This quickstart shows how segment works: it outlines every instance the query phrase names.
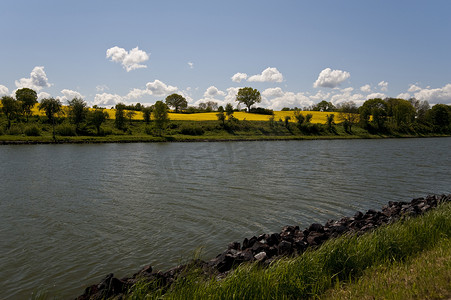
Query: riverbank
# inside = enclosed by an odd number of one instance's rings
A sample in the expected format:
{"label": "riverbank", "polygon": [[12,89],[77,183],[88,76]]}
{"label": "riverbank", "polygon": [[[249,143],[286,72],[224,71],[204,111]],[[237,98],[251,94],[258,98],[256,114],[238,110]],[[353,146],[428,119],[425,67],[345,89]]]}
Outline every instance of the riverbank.
{"label": "riverbank", "polygon": [[[303,230],[296,226],[285,226],[280,233],[264,234],[247,239],[240,243],[234,242],[229,245],[227,250],[208,262],[196,260],[165,272],[155,271],[149,265],[130,277],[119,279],[110,274],[98,284],[88,287],[79,299],[95,299],[127,294],[132,297],[140,297],[146,295],[157,297],[167,294],[168,298],[181,296],[199,298],[221,297],[254,298],[263,295],[268,298],[301,297],[317,296],[338,282],[358,277],[368,268],[374,265],[404,260],[434,246],[444,237],[451,238],[451,194],[415,199],[410,202],[390,202],[379,211],[369,210],[364,214],[358,211],[353,217],[345,217],[337,221],[328,221],[325,225],[314,224]],[[414,218],[429,211],[436,206],[441,208],[422,217]],[[341,234],[346,236],[337,239]]]}

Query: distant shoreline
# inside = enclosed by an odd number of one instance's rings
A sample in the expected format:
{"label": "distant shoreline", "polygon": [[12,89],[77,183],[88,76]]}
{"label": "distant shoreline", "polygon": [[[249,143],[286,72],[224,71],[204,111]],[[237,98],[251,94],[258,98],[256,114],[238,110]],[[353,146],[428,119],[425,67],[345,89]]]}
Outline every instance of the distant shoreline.
{"label": "distant shoreline", "polygon": [[159,143],[176,142],[180,143],[189,142],[232,142],[255,141],[282,141],[305,140],[339,140],[362,139],[382,139],[405,138],[423,138],[446,137],[451,137],[450,135],[440,135],[397,135],[390,136],[368,135],[331,136],[269,136],[265,137],[251,136],[246,136],[230,138],[218,138],[214,137],[192,138],[167,136],[165,137],[159,137],[128,139],[119,139],[109,138],[104,139],[100,138],[94,139],[78,139],[64,138],[55,140],[0,140],[0,145],[28,145],[51,144],[95,144],[118,143]]}

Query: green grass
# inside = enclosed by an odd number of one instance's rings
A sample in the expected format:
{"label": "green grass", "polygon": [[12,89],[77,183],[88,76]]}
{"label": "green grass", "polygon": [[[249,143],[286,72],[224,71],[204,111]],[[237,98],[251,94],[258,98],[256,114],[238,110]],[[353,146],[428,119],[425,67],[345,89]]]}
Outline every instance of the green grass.
{"label": "green grass", "polygon": [[[415,258],[423,255],[436,255],[438,260],[449,266],[449,251],[442,251],[451,238],[451,204],[447,203],[421,217],[400,221],[394,224],[382,227],[370,233],[359,236],[351,235],[328,241],[317,250],[310,250],[297,257],[280,259],[265,269],[257,264],[244,264],[223,278],[211,278],[201,275],[201,271],[194,268],[174,283],[164,296],[155,283],[140,283],[131,289],[128,299],[155,299],[163,297],[169,299],[295,299],[318,298],[324,295],[334,296],[335,294],[346,293],[340,286],[348,282],[358,282],[361,277],[362,287],[356,287],[356,292],[365,293],[368,286],[371,279],[383,270],[394,270],[398,268],[415,267]],[[418,289],[414,294],[430,296],[436,295],[427,287],[417,285]],[[439,284],[440,295],[450,294],[451,290],[447,280]],[[387,292],[380,297],[390,297],[398,292],[389,288]],[[433,280],[434,275],[430,269],[425,268],[422,272],[426,273]],[[445,272],[444,279],[449,278],[449,267]],[[337,291],[327,291],[336,286]],[[383,276],[380,284],[386,284]],[[353,288],[352,283],[349,288]]]}

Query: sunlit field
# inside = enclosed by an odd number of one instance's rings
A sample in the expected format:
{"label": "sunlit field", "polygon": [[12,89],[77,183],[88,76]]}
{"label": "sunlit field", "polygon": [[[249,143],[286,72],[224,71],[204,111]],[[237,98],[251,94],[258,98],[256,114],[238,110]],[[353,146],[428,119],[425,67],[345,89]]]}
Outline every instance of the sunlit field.
{"label": "sunlit field", "polygon": [[[179,113],[169,113],[169,117],[171,120],[182,121],[210,121],[217,120],[217,112],[210,112],[208,113],[195,113],[191,114]],[[269,115],[256,114],[243,112],[234,112],[233,116],[239,120],[258,121],[265,121],[269,120],[271,116]],[[328,112],[308,111],[303,111],[303,115],[309,114],[313,115],[311,122],[325,124],[326,122],[326,116],[332,113]],[[290,122],[295,122],[296,120],[294,117],[294,111],[274,111],[274,121],[285,120],[286,115],[290,117]],[[39,111],[37,104],[33,109],[33,115],[45,116],[45,113],[43,111]],[[143,120],[143,116],[142,112],[135,111],[135,113],[132,118],[134,120]],[[104,109],[109,115],[110,119],[115,119],[115,109]],[[63,112],[67,115],[68,110],[68,106],[63,106]],[[336,121],[338,118],[338,113],[335,112],[335,119]]]}

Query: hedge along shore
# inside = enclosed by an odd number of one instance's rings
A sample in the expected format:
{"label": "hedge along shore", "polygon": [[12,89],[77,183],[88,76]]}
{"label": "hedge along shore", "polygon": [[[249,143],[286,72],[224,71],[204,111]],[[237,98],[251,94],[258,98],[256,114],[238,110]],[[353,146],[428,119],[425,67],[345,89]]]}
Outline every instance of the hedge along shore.
{"label": "hedge along shore", "polygon": [[274,260],[284,257],[301,254],[307,250],[316,248],[329,239],[341,236],[346,233],[359,235],[372,230],[385,224],[390,224],[400,219],[421,215],[443,203],[451,202],[451,194],[447,195],[432,195],[422,198],[418,198],[408,202],[389,202],[379,211],[370,209],[366,213],[358,212],[352,217],[344,217],[339,220],[330,220],[324,225],[315,223],[302,230],[297,226],[284,226],[280,233],[264,234],[244,239],[242,243],[236,242],[230,243],[225,251],[209,261],[195,260],[187,264],[178,266],[165,272],[153,270],[150,265],[145,267],[130,277],[119,279],[112,274],[108,274],[100,283],[87,287],[82,295],[77,298],[78,300],[91,299],[102,299],[124,295],[135,283],[145,281],[149,282],[153,281],[159,283],[157,288],[167,290],[178,277],[183,276],[184,271],[194,266],[203,270],[204,273],[214,275],[220,278],[225,276],[236,267],[243,263],[250,262],[257,262],[263,266],[268,266]]}

